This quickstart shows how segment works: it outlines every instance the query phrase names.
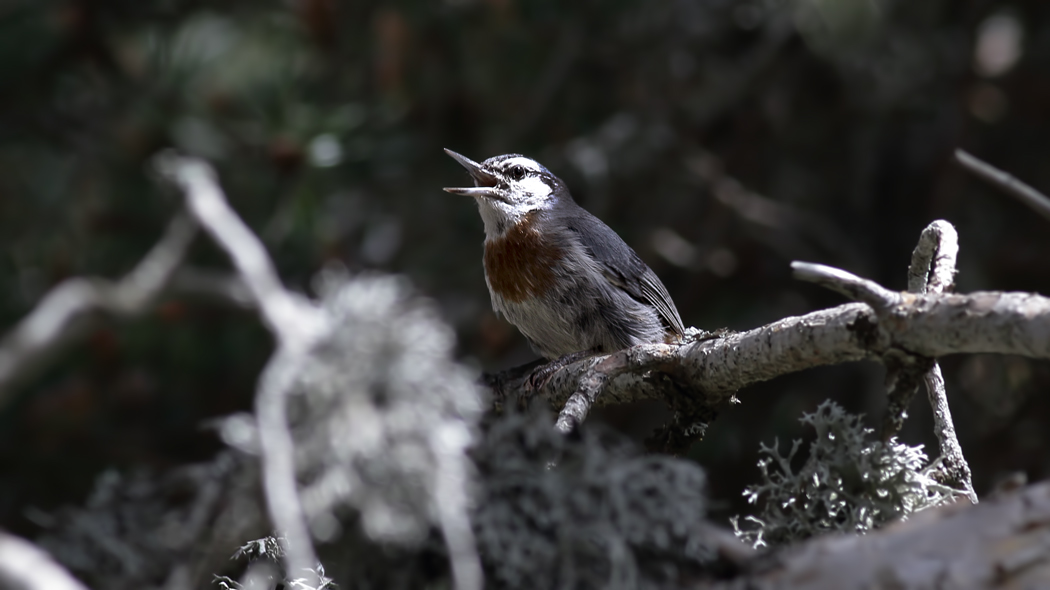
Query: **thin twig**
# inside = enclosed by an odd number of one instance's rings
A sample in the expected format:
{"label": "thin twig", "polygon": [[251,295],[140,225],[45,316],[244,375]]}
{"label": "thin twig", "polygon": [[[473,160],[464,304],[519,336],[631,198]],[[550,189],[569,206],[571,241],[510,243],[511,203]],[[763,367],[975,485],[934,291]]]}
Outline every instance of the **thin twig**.
{"label": "thin twig", "polygon": [[[318,562],[313,546],[297,485],[293,436],[288,427],[286,407],[288,398],[305,356],[281,347],[269,361],[260,376],[255,408],[262,464],[262,476],[270,516],[275,527],[283,538],[287,571],[290,577],[316,577],[315,567]],[[315,578],[313,586],[318,585]]]}
{"label": "thin twig", "polygon": [[956,261],[958,254],[958,234],[949,221],[937,220],[928,225],[921,234],[918,244],[913,253],[908,273],[908,292],[920,294],[933,293],[939,294],[949,292],[954,284]]}
{"label": "thin twig", "polygon": [[259,306],[265,322],[285,345],[294,348],[308,345],[315,341],[322,329],[320,314],[313,312],[309,303],[303,298],[295,296],[284,288],[262,243],[229,206],[212,168],[202,160],[166,152],[156,157],[156,167],[164,175],[172,179],[185,193],[188,207],[216,243],[225,250]]}
{"label": "thin twig", "polygon": [[887,407],[882,426],[881,438],[886,442],[899,433],[907,416],[907,411],[910,406],[916,392],[935,363],[934,359],[906,353],[898,350],[891,350],[881,358],[886,367]]}
{"label": "thin twig", "polygon": [[175,296],[215,300],[242,309],[256,309],[256,301],[244,282],[236,274],[225,272],[215,271],[183,265],[172,276],[166,291]]}
{"label": "thin twig", "polygon": [[467,482],[469,478],[462,455],[464,449],[455,442],[460,438],[456,432],[449,432],[447,426],[438,426],[431,429],[430,442],[439,466],[433,492],[441,530],[447,548],[456,590],[481,590],[484,586],[484,579],[470,518],[471,500],[467,492]]}
{"label": "thin twig", "polygon": [[1034,210],[1045,218],[1050,220],[1050,198],[1006,172],[996,168],[961,149],[957,149],[955,153],[956,160],[965,168],[994,186],[1013,196]]}
{"label": "thin twig", "polygon": [[880,312],[889,310],[900,303],[902,299],[899,293],[887,289],[870,280],[860,278],[846,271],[833,267],[817,264],[796,261],[791,263],[793,275],[796,279],[814,283],[835,291],[855,301],[866,303]]}
{"label": "thin twig", "polygon": [[938,363],[927,373],[925,381],[934,419],[934,431],[939,443],[941,464],[938,470],[945,475],[946,484],[960,487],[972,504],[977,504],[979,500],[973,487],[971,471],[959,444],[947,401],[946,389],[943,374]]}
{"label": "thin twig", "polygon": [[758,231],[752,232],[755,238],[767,244],[771,250],[782,256],[793,258],[832,257],[844,266],[855,268],[863,266],[864,261],[848,236],[835,224],[815,213],[798,208],[755,192],[735,178],[727,174],[721,158],[701,149],[686,158],[686,167],[701,181],[716,200],[730,209],[742,219],[755,226]]}
{"label": "thin twig", "polygon": [[[953,283],[958,252],[958,236],[953,226],[945,220],[936,220],[924,229],[912,257],[912,262],[909,268],[909,291],[919,294],[942,294],[950,290]],[[973,488],[971,472],[958,441],[948,403],[944,379],[939,364],[935,362],[926,373],[924,379],[934,419],[934,430],[939,444],[941,459],[941,470],[947,477],[949,485],[959,485],[973,504],[978,503],[978,498]]]}
{"label": "thin twig", "polygon": [[568,399],[560,412],[555,425],[556,429],[564,434],[569,434],[582,424],[596,400],[598,395],[610,377],[615,376],[606,368],[614,364],[618,355],[611,355],[603,363],[593,366],[579,382],[577,389]]}
{"label": "thin twig", "polygon": [[0,406],[7,401],[16,383],[32,375],[47,358],[58,351],[84,327],[81,321],[93,313],[104,312],[122,316],[132,316],[143,312],[163,291],[184,257],[197,232],[196,222],[188,215],[184,213],[175,217],[169,224],[164,235],[132,271],[116,283],[104,279],[79,277],[68,279],[50,290],[36,307],[5,336],[0,344]]}
{"label": "thin twig", "polygon": [[[591,408],[598,403],[600,394],[607,389],[609,383],[627,371],[641,371],[640,367],[659,368],[669,352],[674,348],[670,345],[653,344],[631,347],[606,356],[592,356],[580,362],[586,364],[582,374],[573,379],[574,390],[564,402],[556,424],[556,429],[563,433],[569,434],[584,421]],[[563,380],[560,371],[553,374],[540,389],[546,388],[549,383]],[[568,366],[578,366],[577,362]]]}
{"label": "thin twig", "polygon": [[[957,234],[952,224],[938,219],[924,229],[913,252],[908,272],[908,290],[912,293],[922,294],[929,293],[940,294],[950,289],[954,282],[955,266],[958,250]],[[907,415],[907,411],[920,384],[929,380],[930,373],[936,366],[936,360],[904,354],[896,354],[884,359],[887,369],[887,410],[883,421],[882,438],[887,440],[900,432]]]}
{"label": "thin twig", "polygon": [[285,289],[263,244],[230,207],[211,167],[205,161],[168,152],[160,155],[155,160],[156,168],[182,188],[190,210],[216,243],[226,251],[259,308],[265,322],[278,340],[277,348],[260,377],[256,398],[256,419],[259,433],[264,487],[271,520],[284,539],[285,559],[289,575],[306,577],[315,587],[318,583],[315,567],[318,562],[298,492],[294,454],[294,442],[287,422],[286,399],[293,386],[295,376],[307,353],[323,334],[323,321],[320,311],[304,298],[296,297]]}

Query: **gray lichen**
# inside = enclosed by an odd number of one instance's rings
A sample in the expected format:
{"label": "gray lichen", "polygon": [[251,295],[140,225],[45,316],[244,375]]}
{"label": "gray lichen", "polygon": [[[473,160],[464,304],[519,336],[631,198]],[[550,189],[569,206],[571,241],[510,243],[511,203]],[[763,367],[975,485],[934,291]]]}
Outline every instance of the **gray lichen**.
{"label": "gray lichen", "polygon": [[440,511],[454,502],[466,520],[473,475],[464,449],[473,442],[482,404],[474,374],[453,360],[455,336],[429,300],[417,296],[403,277],[367,275],[351,278],[329,269],[316,282],[331,334],[310,356],[301,373],[291,412],[304,508],[320,541],[338,536],[338,511],[353,508],[365,533],[379,542],[413,545],[422,542],[431,526],[441,527],[447,516]]}
{"label": "gray lichen", "polygon": [[759,515],[746,517],[743,527],[738,517],[732,520],[737,535],[754,546],[781,545],[829,532],[863,533],[923,509],[952,501],[956,492],[929,477],[925,454],[920,446],[912,447],[891,439],[887,442],[871,440],[869,436],[873,431],[862,426],[862,416],[849,414],[831,400],[822,403],[813,414],[804,414],[800,421],[813,427],[817,438],[810,444],[808,458],[797,472],[790,466],[803,441],[795,440],[787,457],[780,454],[778,442],[771,447],[763,444],[760,451],[767,456],[758,463],[763,482],[746,488],[744,494],[751,504],[763,503]]}
{"label": "gray lichen", "polygon": [[706,520],[705,477],[701,468],[692,462],[659,456],[644,456],[614,436],[589,428],[582,431],[578,440],[570,440],[551,429],[549,419],[512,416],[494,424],[474,453],[483,484],[474,516],[476,534],[491,585],[501,588],[654,588],[675,587],[689,579],[701,577],[717,559],[715,546],[720,539]]}
{"label": "gray lichen", "polygon": [[228,576],[215,576],[215,584],[221,590],[268,590],[282,586],[297,590],[333,590],[337,587],[332,578],[328,577],[322,564],[318,564],[313,570],[312,584],[302,577],[284,575],[281,560],[284,556],[285,539],[272,536],[269,536],[247,542],[234,553],[233,559],[248,559],[250,568],[242,580],[235,580]]}
{"label": "gray lichen", "polygon": [[91,587],[118,590],[147,590],[153,588],[204,588],[215,572],[228,571],[229,551],[209,552],[203,548],[230,548],[248,538],[267,532],[258,498],[258,474],[253,461],[237,453],[225,451],[206,464],[181,466],[165,473],[143,470],[127,474],[108,470],[99,476],[92,492],[83,506],[64,507],[50,514],[39,513],[38,517],[46,531],[36,540],[57,559]]}

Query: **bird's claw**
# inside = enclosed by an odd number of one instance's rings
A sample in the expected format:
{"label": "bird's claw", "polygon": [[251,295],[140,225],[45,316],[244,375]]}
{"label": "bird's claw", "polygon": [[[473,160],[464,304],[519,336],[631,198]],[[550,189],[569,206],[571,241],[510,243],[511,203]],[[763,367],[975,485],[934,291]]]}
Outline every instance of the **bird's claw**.
{"label": "bird's claw", "polygon": [[558,366],[556,361],[538,367],[532,372],[526,380],[524,385],[527,392],[536,392],[543,388],[548,383],[550,379],[562,366]]}
{"label": "bird's claw", "polygon": [[548,384],[555,373],[571,364],[583,359],[597,354],[597,350],[585,350],[565,355],[549,362],[534,369],[524,383],[525,390],[529,392],[537,392]]}

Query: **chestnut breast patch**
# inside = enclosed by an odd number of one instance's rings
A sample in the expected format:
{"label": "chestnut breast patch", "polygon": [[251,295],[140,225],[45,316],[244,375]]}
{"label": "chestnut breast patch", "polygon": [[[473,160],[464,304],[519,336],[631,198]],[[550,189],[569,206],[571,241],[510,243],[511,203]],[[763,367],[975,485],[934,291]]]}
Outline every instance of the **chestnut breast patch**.
{"label": "chestnut breast patch", "polygon": [[519,303],[528,299],[541,296],[554,286],[555,281],[554,266],[563,257],[560,249],[542,240],[539,231],[533,227],[536,216],[534,212],[506,231],[502,237],[485,241],[484,266],[491,289],[507,301]]}

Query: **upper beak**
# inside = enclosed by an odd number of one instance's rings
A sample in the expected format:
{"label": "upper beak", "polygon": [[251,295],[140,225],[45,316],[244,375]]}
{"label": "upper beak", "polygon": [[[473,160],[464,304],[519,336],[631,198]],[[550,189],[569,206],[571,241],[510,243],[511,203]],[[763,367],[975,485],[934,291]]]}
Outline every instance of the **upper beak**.
{"label": "upper beak", "polygon": [[446,192],[468,196],[496,198],[501,200],[505,199],[502,192],[496,187],[500,179],[480,164],[464,156],[446,148],[445,152],[467,170],[475,182],[475,187],[463,188],[443,188]]}

